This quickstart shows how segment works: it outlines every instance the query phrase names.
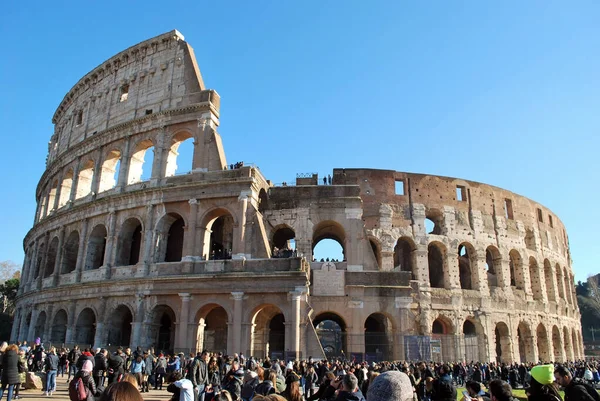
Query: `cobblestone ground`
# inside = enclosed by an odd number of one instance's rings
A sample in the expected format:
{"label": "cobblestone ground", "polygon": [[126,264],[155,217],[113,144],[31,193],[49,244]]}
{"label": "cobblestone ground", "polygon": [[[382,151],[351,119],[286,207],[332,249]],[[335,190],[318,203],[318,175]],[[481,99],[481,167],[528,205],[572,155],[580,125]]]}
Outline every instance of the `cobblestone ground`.
{"label": "cobblestone ground", "polygon": [[[22,400],[43,401],[41,400],[48,401],[52,400],[55,401],[69,401],[68,390],[68,386],[66,383],[66,378],[59,378],[57,381],[57,391],[50,397],[45,396],[41,390],[35,390],[31,389],[27,390],[21,390],[20,395]],[[165,401],[169,400],[172,394],[166,391],[164,385],[163,390],[156,390],[150,389],[150,392],[146,393],[142,393],[144,400],[153,401]]]}

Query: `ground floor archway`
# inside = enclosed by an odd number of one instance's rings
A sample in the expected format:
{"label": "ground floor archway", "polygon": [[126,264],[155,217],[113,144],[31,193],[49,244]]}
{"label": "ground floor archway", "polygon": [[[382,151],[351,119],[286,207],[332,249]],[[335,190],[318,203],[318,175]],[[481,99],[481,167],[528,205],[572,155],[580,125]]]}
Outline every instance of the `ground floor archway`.
{"label": "ground floor archway", "polygon": [[93,310],[89,308],[84,308],[80,313],[77,319],[74,338],[76,343],[80,345],[82,349],[85,347],[91,347],[94,341],[96,329],[96,316]]}
{"label": "ground floor archway", "polygon": [[320,342],[324,352],[327,358],[344,357],[347,351],[347,327],[345,321],[338,314],[331,312],[324,312],[315,317],[313,321],[317,336]]}
{"label": "ground floor archway", "polygon": [[380,313],[375,313],[370,315],[365,321],[364,325],[365,358],[368,362],[372,361],[393,360],[393,346],[394,342],[393,335],[392,323],[388,317]]}
{"label": "ground floor archway", "polygon": [[152,309],[147,323],[148,331],[148,339],[154,346],[157,353],[161,352],[168,353],[173,351],[175,338],[176,316],[172,308],[166,305],[158,305]]}
{"label": "ground floor archway", "polygon": [[126,347],[131,345],[131,339],[133,316],[129,308],[124,305],[119,305],[111,315],[108,327],[108,344],[112,346],[122,346]]}
{"label": "ground floor archway", "polygon": [[198,314],[198,316],[197,350],[227,353],[228,331],[228,315],[226,311],[222,306],[215,304],[210,304],[201,308]]}
{"label": "ground floor archway", "polygon": [[65,310],[61,310],[56,313],[54,318],[51,330],[50,337],[50,341],[55,344],[64,344],[66,340],[66,334],[68,319],[67,314]]}
{"label": "ground floor archway", "polygon": [[285,318],[280,308],[271,304],[260,307],[253,315],[252,320],[251,349],[252,355],[256,357],[260,357],[260,355],[267,356],[273,359],[285,359]]}

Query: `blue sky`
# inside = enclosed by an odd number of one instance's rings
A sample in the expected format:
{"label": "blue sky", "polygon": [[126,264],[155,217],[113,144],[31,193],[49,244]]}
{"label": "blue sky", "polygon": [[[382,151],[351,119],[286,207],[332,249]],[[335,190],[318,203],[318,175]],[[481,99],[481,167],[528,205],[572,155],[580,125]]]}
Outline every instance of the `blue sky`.
{"label": "blue sky", "polygon": [[293,181],[297,172],[330,173],[334,167],[370,167],[453,176],[493,184],[537,200],[554,211],[567,226],[577,280],[600,271],[597,264],[598,180],[598,157],[600,118],[600,3],[592,1],[484,1],[411,2],[397,1],[339,1],[203,1],[7,2],[0,17],[0,31],[4,39],[0,68],[0,113],[4,150],[0,163],[2,194],[0,198],[0,260],[23,261],[22,239],[32,225],[35,208],[34,190],[44,169],[52,115],[65,94],[79,78],[112,55],[136,43],[172,29],[178,29],[193,47],[206,85],[221,94],[221,133],[229,162],[255,162],[273,182]]}

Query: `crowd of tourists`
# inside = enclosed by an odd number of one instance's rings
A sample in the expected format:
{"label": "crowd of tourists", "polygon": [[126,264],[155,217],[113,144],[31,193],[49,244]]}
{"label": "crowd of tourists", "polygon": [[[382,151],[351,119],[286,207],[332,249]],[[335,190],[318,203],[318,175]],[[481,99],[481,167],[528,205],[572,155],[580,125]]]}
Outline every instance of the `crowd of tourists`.
{"label": "crowd of tourists", "polygon": [[[598,374],[599,362],[582,361],[563,364],[510,364],[473,362],[469,363],[401,362],[360,362],[335,359],[291,361],[249,358],[239,355],[227,356],[220,353],[199,352],[195,355],[156,353],[154,349],[120,348],[113,352],[100,348],[44,349],[44,345],[10,344],[3,343],[0,347],[1,379],[0,400],[6,391],[8,401],[20,398],[19,391],[27,372],[42,372],[45,378],[43,392],[50,398],[56,390],[56,381],[67,379],[70,401],[142,401],[144,392],[151,390],[165,390],[173,394],[171,401],[438,401],[489,401],[513,401],[513,389],[524,388],[529,401],[563,401],[559,388],[564,389],[564,401],[600,401],[600,396],[595,388],[600,381]],[[459,395],[458,388],[465,388]]]}

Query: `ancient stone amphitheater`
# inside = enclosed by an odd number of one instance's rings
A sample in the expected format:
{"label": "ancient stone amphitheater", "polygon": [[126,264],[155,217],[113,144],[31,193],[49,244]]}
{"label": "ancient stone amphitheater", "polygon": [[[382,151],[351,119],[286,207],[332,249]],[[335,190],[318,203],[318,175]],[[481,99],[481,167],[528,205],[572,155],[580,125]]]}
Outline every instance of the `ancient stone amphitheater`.
{"label": "ancient stone amphitheater", "polygon": [[[203,349],[264,357],[339,356],[358,360],[397,359],[536,361],[569,360],[583,356],[581,330],[567,235],[559,218],[541,204],[503,189],[462,179],[373,169],[334,169],[330,185],[323,185],[317,175],[299,175],[295,183],[274,186],[256,166],[228,165],[218,130],[220,99],[216,91],[205,88],[192,48],[176,30],[148,40],[120,52],[81,78],[62,100],[52,119],[55,129],[50,141],[46,168],[36,189],[37,208],[34,224],[24,240],[25,256],[12,340],[41,338],[46,343],[103,346],[129,345],[188,352]],[[343,261],[313,261],[314,245],[325,239],[337,241],[343,249]],[[186,171],[178,160],[180,144],[193,141],[193,157]]]}

